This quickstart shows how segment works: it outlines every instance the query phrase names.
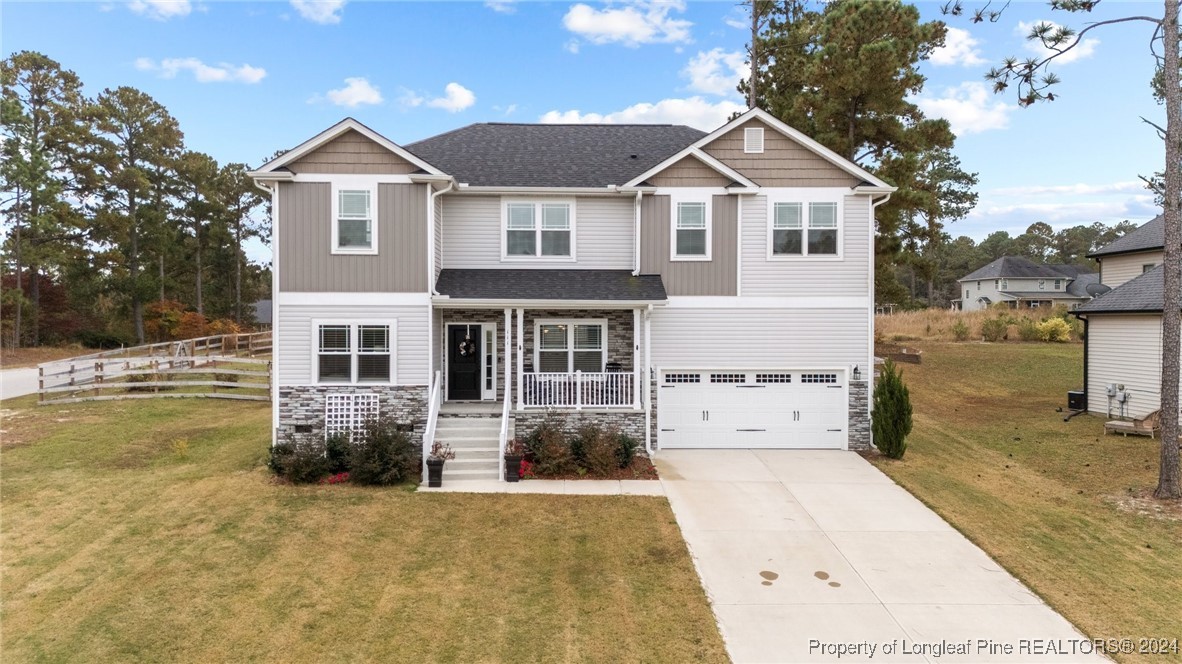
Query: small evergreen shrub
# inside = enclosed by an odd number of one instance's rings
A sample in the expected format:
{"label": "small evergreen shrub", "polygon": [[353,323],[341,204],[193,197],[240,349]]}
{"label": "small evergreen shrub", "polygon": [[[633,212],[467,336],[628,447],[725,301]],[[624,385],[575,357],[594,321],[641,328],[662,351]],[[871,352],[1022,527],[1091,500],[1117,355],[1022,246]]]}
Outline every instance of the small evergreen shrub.
{"label": "small evergreen shrub", "polygon": [[875,445],[883,455],[895,459],[902,459],[906,449],[906,438],[912,430],[912,408],[908,389],[903,382],[901,372],[889,358],[884,365],[882,373],[875,387],[873,395],[872,430]]}
{"label": "small evergreen shrub", "polygon": [[551,412],[543,421],[526,439],[526,446],[532,458],[534,473],[541,476],[567,474],[575,471],[576,465],[570,444],[565,434],[561,417]]}
{"label": "small evergreen shrub", "polygon": [[995,318],[989,318],[982,322],[981,328],[983,339],[988,342],[999,342],[1007,339],[1009,322],[1008,317],[999,316]]}
{"label": "small evergreen shrub", "polygon": [[278,475],[294,483],[314,483],[329,474],[329,463],[325,453],[325,446],[317,435],[296,436],[289,434],[285,439],[272,446],[268,463],[269,468]]}
{"label": "small evergreen shrub", "polygon": [[964,320],[957,320],[951,328],[951,330],[956,341],[968,341],[970,334],[970,329]]}
{"label": "small evergreen shrub", "polygon": [[582,465],[590,474],[604,476],[609,475],[619,467],[618,445],[617,441],[618,435],[615,431],[604,429],[595,425],[588,425],[587,435],[582,437],[584,457]]}
{"label": "small evergreen shrub", "polygon": [[351,446],[349,436],[343,433],[335,433],[327,436],[325,443],[325,453],[330,473],[335,474],[345,473],[349,470],[349,455]]}
{"label": "small evergreen shrub", "polygon": [[398,483],[419,475],[422,465],[421,450],[405,432],[401,431],[392,419],[384,417],[367,421],[360,430],[353,434],[352,442],[348,444],[347,465],[350,479],[360,484],[389,485]]}
{"label": "small evergreen shrub", "polygon": [[1044,340],[1041,330],[1041,324],[1028,317],[1024,317],[1018,320],[1017,327],[1019,338],[1023,341],[1037,341]]}
{"label": "small evergreen shrub", "polygon": [[1049,318],[1036,325],[1036,331],[1040,340],[1051,342],[1063,343],[1071,341],[1071,327],[1069,323],[1063,319],[1057,318]]}
{"label": "small evergreen shrub", "polygon": [[627,468],[632,462],[640,446],[639,441],[626,434],[621,433],[616,436],[617,449],[616,450],[619,468]]}

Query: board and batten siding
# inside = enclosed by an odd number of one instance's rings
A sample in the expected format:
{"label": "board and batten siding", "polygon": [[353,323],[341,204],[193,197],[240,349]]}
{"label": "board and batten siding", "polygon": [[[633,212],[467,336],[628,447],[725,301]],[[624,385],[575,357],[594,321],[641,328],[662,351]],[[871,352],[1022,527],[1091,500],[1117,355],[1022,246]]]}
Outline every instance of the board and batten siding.
{"label": "board and batten siding", "polygon": [[[758,120],[751,120],[708,143],[701,149],[763,187],[852,187],[860,184],[861,179],[855,177],[798,143]],[[744,129],[764,127],[764,153],[750,154],[744,152]]]}
{"label": "board and batten siding", "polygon": [[1113,288],[1123,284],[1144,273],[1144,266],[1151,264],[1160,265],[1164,260],[1164,251],[1155,251],[1116,255],[1102,258],[1101,263],[1101,279],[1102,283]]}
{"label": "board and batten siding", "polygon": [[406,184],[379,184],[377,195],[378,255],[332,254],[331,185],[327,183],[280,183],[279,200],[281,230],[279,234],[280,290],[290,292],[427,292],[427,256],[426,185]]}
{"label": "board and batten siding", "polygon": [[277,380],[280,385],[310,385],[316,383],[312,357],[317,339],[313,324],[314,320],[396,320],[394,363],[396,370],[396,385],[428,385],[427,354],[429,345],[428,336],[428,306],[394,306],[374,305],[360,306],[282,304],[275,326],[278,371]]}
{"label": "board and batten siding", "polygon": [[693,156],[687,156],[647,179],[649,183],[658,187],[726,187],[731,183],[731,179],[723,176]]}
{"label": "board and batten siding", "polygon": [[[442,217],[442,267],[454,269],[570,269],[575,268],[598,269],[629,269],[633,268],[634,236],[634,198],[630,196],[608,197],[583,197],[575,199],[575,262],[559,261],[502,260],[501,198],[497,196],[445,195]],[[545,200],[523,196],[512,198],[524,200]]]}
{"label": "board and batten siding", "polygon": [[[1140,315],[1107,315],[1090,315],[1088,322],[1088,407],[1090,412],[1107,416],[1109,403],[1106,393],[1107,384],[1123,384],[1130,395],[1125,414],[1137,418],[1141,418],[1160,408],[1160,394],[1162,349],[1161,316],[1156,314]],[[1113,399],[1111,415],[1119,415],[1119,404]]]}
{"label": "board and batten siding", "polygon": [[867,308],[847,309],[693,308],[671,305],[654,309],[651,322],[651,341],[653,366],[663,369],[692,368],[743,368],[747,369],[842,368],[860,365],[864,374],[871,365],[869,356],[870,316]]}
{"label": "board and batten siding", "polygon": [[410,174],[420,169],[414,165],[356,131],[351,129],[306,155],[288,164],[287,168],[296,173],[343,174]]}
{"label": "board and batten siding", "polygon": [[672,296],[687,295],[737,295],[737,254],[738,230],[737,225],[738,195],[712,195],[711,261],[671,261],[671,197],[666,195],[644,196],[642,203],[640,273],[661,275],[667,294]]}
{"label": "board and batten siding", "polygon": [[842,256],[841,260],[823,259],[768,259],[768,197],[760,196],[742,196],[742,292],[744,296],[802,296],[869,297],[870,245],[870,197],[859,195],[845,195],[842,206]]}

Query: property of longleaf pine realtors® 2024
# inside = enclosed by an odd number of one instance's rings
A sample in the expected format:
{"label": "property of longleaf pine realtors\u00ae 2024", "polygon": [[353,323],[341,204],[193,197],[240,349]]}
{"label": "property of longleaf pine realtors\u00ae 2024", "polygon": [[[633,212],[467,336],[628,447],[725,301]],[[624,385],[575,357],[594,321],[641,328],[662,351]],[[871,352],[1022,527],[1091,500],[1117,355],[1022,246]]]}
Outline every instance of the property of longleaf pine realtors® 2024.
{"label": "property of longleaf pine realtors\u00ae 2024", "polygon": [[[1130,653],[1137,647],[1133,639],[1020,639],[1017,644],[989,639],[971,639],[960,641],[917,642],[900,639],[887,642],[823,642],[812,638],[809,642],[809,654],[820,654],[841,657],[845,656],[873,658],[877,652],[887,656],[898,654],[914,654],[938,657],[949,655],[1027,655],[1036,656],[1105,653]],[[1178,646],[1177,640],[1173,640],[1172,650],[1167,646],[1166,651],[1177,652]]]}

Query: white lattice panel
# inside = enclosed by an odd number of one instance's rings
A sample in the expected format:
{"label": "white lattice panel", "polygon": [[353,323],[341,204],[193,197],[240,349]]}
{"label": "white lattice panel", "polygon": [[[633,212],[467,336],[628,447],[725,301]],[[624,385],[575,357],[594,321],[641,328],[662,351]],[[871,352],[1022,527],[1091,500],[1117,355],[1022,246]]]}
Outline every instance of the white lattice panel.
{"label": "white lattice panel", "polygon": [[378,395],[366,394],[343,394],[341,395],[327,395],[325,409],[325,435],[329,436],[338,433],[345,433],[350,435],[355,431],[359,430],[368,419],[375,419],[379,416],[380,400]]}

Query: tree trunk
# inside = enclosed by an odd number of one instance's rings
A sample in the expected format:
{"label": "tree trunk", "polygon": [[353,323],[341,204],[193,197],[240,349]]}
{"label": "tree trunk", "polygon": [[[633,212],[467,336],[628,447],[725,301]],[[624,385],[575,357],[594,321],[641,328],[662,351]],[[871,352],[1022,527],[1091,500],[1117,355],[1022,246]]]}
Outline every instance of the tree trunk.
{"label": "tree trunk", "polygon": [[242,317],[242,294],[241,290],[242,258],[242,235],[241,212],[236,216],[235,227],[236,250],[235,259],[235,322],[241,325]]}
{"label": "tree trunk", "polygon": [[39,275],[40,271],[39,265],[33,264],[29,266],[30,276],[30,300],[32,304],[30,326],[30,341],[32,346],[37,346],[40,344],[39,331],[40,283]]}
{"label": "tree trunk", "polygon": [[1154,496],[1163,499],[1176,499],[1182,497],[1179,462],[1179,384],[1182,349],[1182,213],[1182,123],[1182,92],[1179,88],[1179,12],[1177,0],[1165,0],[1164,41],[1164,73],[1167,116],[1165,141],[1166,147],[1164,209],[1164,294],[1162,326],[1162,357],[1161,414],[1162,430],[1159,481]]}
{"label": "tree trunk", "polygon": [[22,316],[22,306],[24,297],[23,284],[23,272],[21,231],[22,223],[20,209],[21,191],[18,187],[16,194],[16,207],[17,211],[14,231],[16,271],[16,288],[18,296],[14,314],[14,321],[13,348],[21,348]]}
{"label": "tree trunk", "polygon": [[128,268],[130,277],[132,309],[136,339],[138,344],[143,344],[145,339],[143,319],[143,307],[139,290],[139,277],[140,273],[139,254],[139,232],[137,214],[137,202],[134,193],[129,193],[128,213],[130,223],[129,238],[130,249],[128,259]]}
{"label": "tree trunk", "polygon": [[164,254],[160,253],[158,257],[158,276],[160,292],[159,295],[159,301],[163,303],[166,299],[165,284],[165,263]]}
{"label": "tree trunk", "polygon": [[200,229],[198,229],[196,248],[196,288],[195,292],[196,300],[196,309],[198,314],[204,315],[203,302],[203,282],[202,249],[200,235]]}
{"label": "tree trunk", "polygon": [[751,0],[751,40],[750,63],[750,72],[748,85],[747,104],[748,109],[753,109],[756,105],[756,74],[758,70],[758,48],[760,13],[759,0]]}

